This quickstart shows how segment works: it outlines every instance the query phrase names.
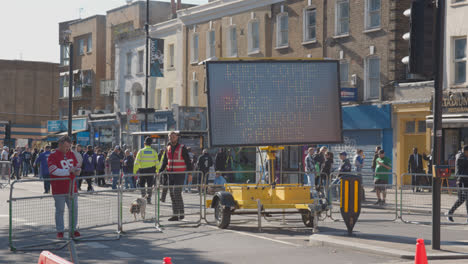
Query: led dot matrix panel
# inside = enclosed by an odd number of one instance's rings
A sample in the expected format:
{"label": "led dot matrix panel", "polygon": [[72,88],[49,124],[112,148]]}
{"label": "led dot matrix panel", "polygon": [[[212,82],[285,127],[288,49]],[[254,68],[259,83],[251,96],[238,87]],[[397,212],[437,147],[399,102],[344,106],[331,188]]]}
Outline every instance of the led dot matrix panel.
{"label": "led dot matrix panel", "polygon": [[341,105],[340,103],[338,62],[330,60],[278,61],[265,60],[263,61],[219,61],[207,62],[207,79],[209,118],[209,138],[212,147],[231,146],[297,145],[311,143],[336,143],[342,141]]}

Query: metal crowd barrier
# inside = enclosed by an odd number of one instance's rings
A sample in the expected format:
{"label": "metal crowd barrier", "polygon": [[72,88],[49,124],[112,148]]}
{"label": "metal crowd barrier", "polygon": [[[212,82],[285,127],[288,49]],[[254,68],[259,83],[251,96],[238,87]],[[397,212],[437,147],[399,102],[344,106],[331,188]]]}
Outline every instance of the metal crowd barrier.
{"label": "metal crowd barrier", "polygon": [[[406,223],[413,223],[430,224],[432,220],[432,193],[433,189],[432,182],[432,175],[428,174],[414,174],[406,173],[402,175],[402,179],[405,177],[411,177],[412,181],[411,184],[406,184],[401,186],[400,195],[400,216],[402,221]],[[457,185],[457,178],[468,178],[468,176],[453,176],[449,179],[444,179],[441,183],[442,186],[441,191],[441,224],[450,224],[445,215],[460,197],[465,198],[468,196],[468,186],[461,186]],[[465,213],[465,207],[467,211],[468,207],[460,206],[453,216],[455,220],[463,219],[462,222],[456,221],[457,224],[467,224],[466,219],[468,211]]]}
{"label": "metal crowd barrier", "polygon": [[[203,194],[203,184],[192,183],[197,179],[204,179],[204,174],[200,171],[186,171],[184,172],[163,172],[159,174],[156,190],[157,208],[156,225],[160,228],[175,226],[200,226],[202,218]],[[177,221],[167,221],[173,217],[184,218]],[[192,179],[190,183],[190,175]]]}
{"label": "metal crowd barrier", "polygon": [[[398,219],[398,188],[396,184],[374,184],[374,179],[376,175],[387,175],[395,180],[396,178],[396,174],[391,172],[385,173],[350,172],[334,172],[330,174],[329,181],[330,183],[327,191],[326,191],[328,200],[331,205],[330,216],[331,220],[342,220],[339,204],[340,194],[340,175],[347,175],[360,176],[362,180],[363,193],[362,202],[361,216],[359,221],[394,221]],[[377,204],[377,197],[374,191],[376,187],[386,191],[386,197],[385,204]]]}
{"label": "metal crowd barrier", "polygon": [[[120,238],[120,232],[119,228],[121,224],[120,199],[121,195],[120,184],[120,175],[117,189],[108,189],[88,191],[80,191],[74,194],[77,210],[78,211],[77,222],[78,229],[82,234],[80,237],[75,239],[80,241],[89,240],[116,240]],[[83,180],[83,184],[88,179],[106,179],[114,177],[116,175],[104,175],[96,176],[86,176],[76,177],[73,181],[73,186],[77,184],[78,180]],[[116,233],[116,236],[112,238],[105,238],[104,235]],[[114,231],[109,230],[109,226],[116,226]],[[99,239],[92,239],[94,238],[99,236]],[[72,225],[70,228],[73,229]]]}
{"label": "metal crowd barrier", "polygon": [[[64,229],[65,237],[62,241],[56,239],[57,232],[55,223],[55,216],[56,212],[55,205],[55,199],[59,198],[70,199],[71,180],[67,178],[52,178],[46,180],[50,182],[67,182],[69,193],[61,195],[46,194],[30,191],[39,183],[42,189],[44,179],[36,179],[15,181],[11,184],[9,201],[9,246],[11,251],[24,251],[41,249],[46,250],[52,250],[64,248],[70,243],[72,231],[70,227],[72,223],[68,220],[73,218],[73,210],[67,210],[70,209],[65,205],[64,212]],[[29,195],[16,195],[21,190]],[[73,209],[73,204],[69,206]]]}
{"label": "metal crowd barrier", "polygon": [[10,186],[10,181],[12,173],[11,162],[9,161],[0,161],[0,189],[6,188],[6,187]]}

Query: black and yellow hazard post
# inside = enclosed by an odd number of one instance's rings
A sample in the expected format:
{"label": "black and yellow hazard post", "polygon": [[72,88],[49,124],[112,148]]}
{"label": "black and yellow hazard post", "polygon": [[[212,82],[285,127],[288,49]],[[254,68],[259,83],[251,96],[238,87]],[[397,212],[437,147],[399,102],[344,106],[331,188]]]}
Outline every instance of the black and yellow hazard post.
{"label": "black and yellow hazard post", "polygon": [[342,175],[341,179],[340,190],[340,211],[348,230],[348,234],[351,235],[355,224],[357,221],[360,214],[361,208],[361,196],[360,192],[362,192],[361,187],[361,178],[357,176],[351,175]]}

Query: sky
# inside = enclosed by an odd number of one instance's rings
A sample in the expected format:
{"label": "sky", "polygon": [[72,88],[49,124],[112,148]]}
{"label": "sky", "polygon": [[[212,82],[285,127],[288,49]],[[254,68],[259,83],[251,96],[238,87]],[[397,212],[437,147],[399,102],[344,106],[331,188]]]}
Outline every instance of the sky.
{"label": "sky", "polygon": [[[79,18],[84,18],[98,14],[106,15],[106,11],[126,4],[126,0],[0,0],[1,5],[0,12],[0,59],[11,60],[21,60],[51,62],[59,63],[60,54],[58,40],[58,23]],[[209,0],[182,0],[182,3],[199,4],[205,4]],[[170,2],[170,0],[160,0],[158,1]]]}

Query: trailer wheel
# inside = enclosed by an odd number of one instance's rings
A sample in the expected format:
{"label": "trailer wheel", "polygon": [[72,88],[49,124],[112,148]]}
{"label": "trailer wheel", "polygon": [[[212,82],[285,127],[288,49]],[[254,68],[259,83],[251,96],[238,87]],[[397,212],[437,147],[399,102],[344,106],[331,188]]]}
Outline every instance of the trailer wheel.
{"label": "trailer wheel", "polygon": [[222,229],[224,229],[228,227],[230,223],[231,215],[231,211],[230,207],[223,207],[220,201],[219,200],[215,208],[215,219],[218,227]]}
{"label": "trailer wheel", "polygon": [[313,227],[314,217],[312,214],[310,210],[302,209],[300,211],[302,219],[303,222],[306,227]]}

